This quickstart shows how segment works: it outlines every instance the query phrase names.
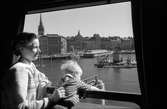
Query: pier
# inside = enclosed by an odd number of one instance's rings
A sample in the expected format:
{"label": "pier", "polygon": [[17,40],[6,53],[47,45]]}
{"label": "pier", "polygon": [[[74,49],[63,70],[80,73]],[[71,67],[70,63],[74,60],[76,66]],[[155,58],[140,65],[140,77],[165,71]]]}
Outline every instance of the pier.
{"label": "pier", "polygon": [[80,57],[87,58],[93,58],[98,56],[102,56],[109,55],[113,53],[113,51],[103,50],[88,50],[88,51],[83,53],[83,56]]}
{"label": "pier", "polygon": [[[87,58],[92,58],[100,56],[112,55],[114,51],[102,50],[89,50],[85,52],[84,52],[82,56],[80,57]],[[121,54],[135,54],[135,51],[133,50],[122,50],[118,52]]]}
{"label": "pier", "polygon": [[55,54],[55,55],[41,56],[40,59],[69,59],[71,55],[69,54]]}

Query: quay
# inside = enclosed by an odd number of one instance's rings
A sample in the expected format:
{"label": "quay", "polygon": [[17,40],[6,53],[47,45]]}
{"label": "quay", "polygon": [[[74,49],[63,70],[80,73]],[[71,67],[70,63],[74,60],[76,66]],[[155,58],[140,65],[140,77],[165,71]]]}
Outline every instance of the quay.
{"label": "quay", "polygon": [[135,54],[135,50],[123,50],[119,51],[120,53],[121,54]]}
{"label": "quay", "polygon": [[85,52],[84,52],[82,56],[80,57],[87,58],[93,58],[99,56],[109,55],[113,53],[113,51],[103,50],[89,50]]}
{"label": "quay", "polygon": [[69,54],[54,54],[56,55],[43,56],[40,57],[40,59],[70,59],[71,55]]}
{"label": "quay", "polygon": [[[104,49],[100,50],[89,50],[85,52],[78,52],[77,56],[83,58],[92,58],[104,56],[108,55],[112,55],[114,52],[115,51],[102,50]],[[69,59],[73,56],[71,55],[75,55],[72,53],[66,53],[62,54],[58,54],[50,55],[40,56],[40,59]],[[135,54],[135,51],[133,50],[122,50],[118,52],[120,53],[118,54]]]}

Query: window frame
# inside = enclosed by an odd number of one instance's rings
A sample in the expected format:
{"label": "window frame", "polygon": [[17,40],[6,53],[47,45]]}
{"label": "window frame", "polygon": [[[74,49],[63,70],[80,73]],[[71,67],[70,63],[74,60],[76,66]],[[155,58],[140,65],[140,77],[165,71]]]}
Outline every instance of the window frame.
{"label": "window frame", "polygon": [[20,23],[18,27],[18,32],[22,32],[23,31],[25,16],[27,14],[32,14],[42,12],[47,12],[61,10],[76,8],[86,7],[100,5],[115,3],[125,2],[130,1],[132,5],[132,23],[134,35],[135,49],[136,53],[137,65],[137,69],[139,81],[140,91],[141,89],[141,94],[135,93],[116,92],[112,91],[100,91],[102,92],[96,91],[86,91],[86,97],[91,98],[104,99],[113,100],[126,101],[135,103],[141,107],[142,109],[147,102],[146,92],[146,83],[144,72],[144,65],[142,41],[143,40],[141,36],[142,34],[142,25],[138,25],[141,24],[142,24],[141,21],[140,17],[142,16],[141,9],[141,3],[137,0],[47,0],[43,1],[41,0],[37,0],[33,2],[28,2],[24,4],[25,6],[25,12],[23,16],[22,14],[22,18]]}

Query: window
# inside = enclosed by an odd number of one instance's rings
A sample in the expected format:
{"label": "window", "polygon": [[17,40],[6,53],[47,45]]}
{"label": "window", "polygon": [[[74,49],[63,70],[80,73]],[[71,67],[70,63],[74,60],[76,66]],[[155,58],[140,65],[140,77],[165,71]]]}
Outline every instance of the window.
{"label": "window", "polygon": [[[69,59],[69,56],[74,53],[80,57],[78,61],[82,68],[84,72],[82,78],[84,81],[89,82],[96,77],[104,82],[106,91],[110,92],[120,92],[133,93],[140,94],[140,90],[138,76],[136,58],[135,52],[133,30],[132,25],[131,2],[124,2],[120,3],[102,5],[70,9],[53,11],[47,12],[36,13],[30,14],[32,13],[27,14],[25,18],[24,31],[27,32],[32,32],[36,33],[39,37],[41,50],[42,52],[40,57],[35,63],[40,71],[45,73],[52,82],[57,86],[62,75],[60,71],[60,66],[65,60]],[[114,104],[126,106],[124,103],[107,100],[104,102],[108,105]],[[93,103],[98,104],[102,102],[101,100],[93,99],[86,99],[81,102],[89,102]],[[133,107],[135,105],[129,105]]]}

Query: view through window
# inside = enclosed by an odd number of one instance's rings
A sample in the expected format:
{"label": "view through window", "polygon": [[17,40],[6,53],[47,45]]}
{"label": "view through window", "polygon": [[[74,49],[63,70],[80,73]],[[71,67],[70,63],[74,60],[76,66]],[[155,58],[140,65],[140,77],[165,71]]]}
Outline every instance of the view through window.
{"label": "view through window", "polygon": [[76,59],[83,69],[83,74],[82,79],[88,82],[96,77],[104,82],[105,86],[105,90],[112,91],[117,91],[133,93],[140,93],[139,83],[138,78],[137,72],[135,51],[134,44],[134,40],[132,24],[131,7],[131,2],[124,2],[122,3],[111,4],[88,7],[71,9],[55,11],[39,13],[31,14],[27,14],[25,18],[24,32],[32,32],[36,33],[39,37],[40,43],[40,48],[42,52],[40,57],[35,63],[40,71],[45,73],[52,82],[57,85],[62,75],[60,69],[60,65],[65,61],[75,55]]}

